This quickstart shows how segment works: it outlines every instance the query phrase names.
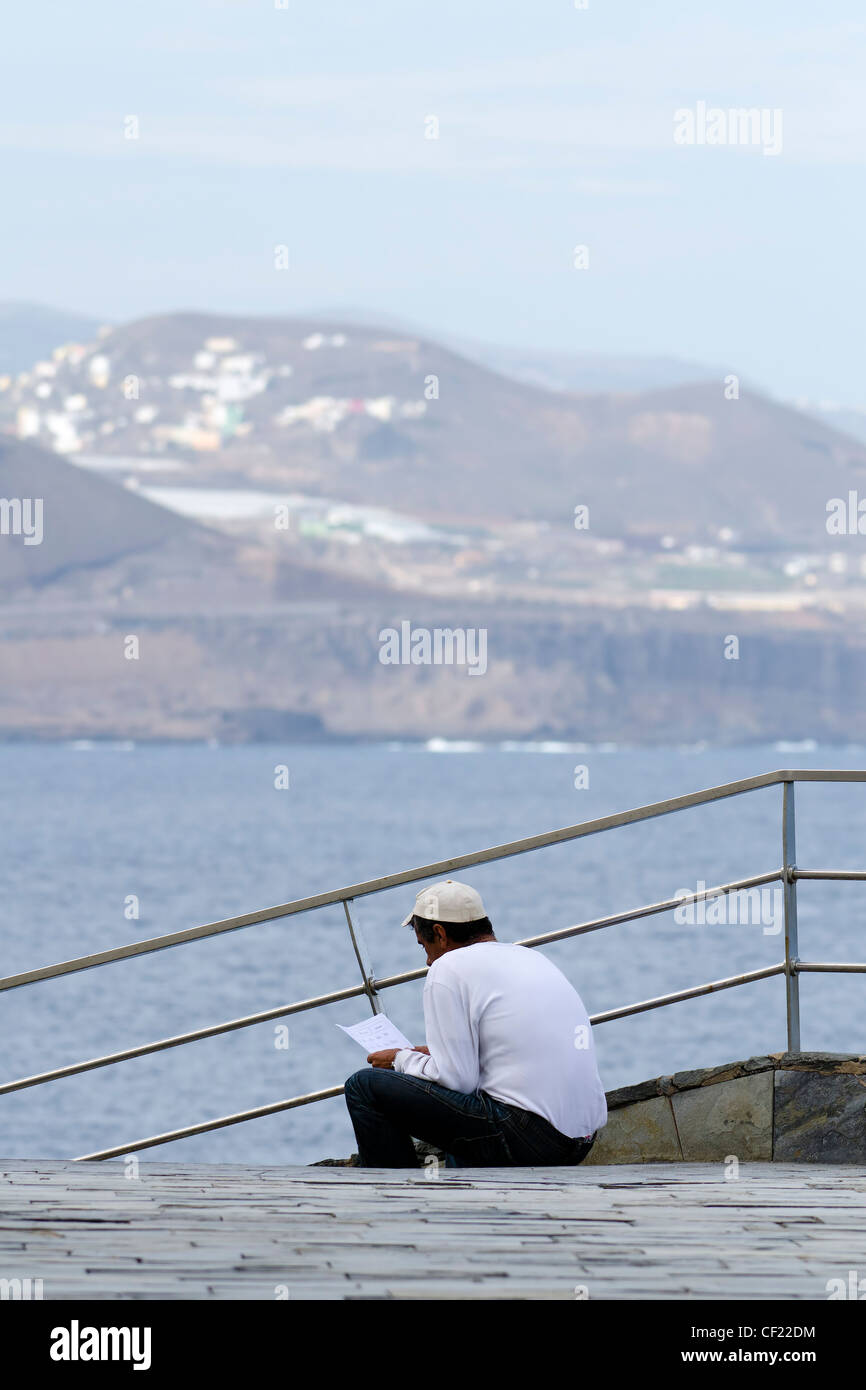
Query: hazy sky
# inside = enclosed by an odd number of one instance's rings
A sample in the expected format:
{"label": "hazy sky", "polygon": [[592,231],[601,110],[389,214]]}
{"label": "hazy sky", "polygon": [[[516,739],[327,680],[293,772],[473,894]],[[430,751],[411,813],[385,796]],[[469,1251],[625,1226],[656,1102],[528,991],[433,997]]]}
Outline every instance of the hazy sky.
{"label": "hazy sky", "polygon": [[[703,0],[589,0],[585,10],[568,0],[287,0],[150,0],[145,4],[47,0],[9,13],[0,64],[3,214],[0,220],[0,299],[29,299],[117,319],[184,307],[278,313],[347,305],[408,319],[429,329],[513,345],[696,358],[744,373],[779,394],[866,405],[863,363],[866,12],[861,0],[727,0],[723,6]],[[674,111],[699,104],[781,110],[782,150],[674,143]],[[289,246],[289,270],[274,267],[276,245]],[[589,247],[589,268],[573,268],[577,244]],[[139,139],[124,138],[127,116],[138,117]],[[439,119],[439,139],[424,138],[429,116]]]}

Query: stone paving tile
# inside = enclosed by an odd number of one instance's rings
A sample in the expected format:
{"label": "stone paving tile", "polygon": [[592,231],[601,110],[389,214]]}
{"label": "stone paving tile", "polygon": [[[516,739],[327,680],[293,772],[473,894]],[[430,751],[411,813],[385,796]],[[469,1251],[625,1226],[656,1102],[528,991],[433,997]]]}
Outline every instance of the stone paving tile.
{"label": "stone paving tile", "polygon": [[43,1277],[47,1299],[272,1299],[277,1285],[285,1285],[293,1299],[574,1298],[574,1285],[587,1284],[594,1298],[825,1298],[825,1281],[843,1269],[866,1267],[866,1167],[742,1163],[737,1181],[726,1181],[720,1164],[634,1165],[580,1169],[458,1170],[428,1182],[422,1172],[141,1163],[138,1180],[127,1181],[119,1164],[0,1162],[0,1277]]}

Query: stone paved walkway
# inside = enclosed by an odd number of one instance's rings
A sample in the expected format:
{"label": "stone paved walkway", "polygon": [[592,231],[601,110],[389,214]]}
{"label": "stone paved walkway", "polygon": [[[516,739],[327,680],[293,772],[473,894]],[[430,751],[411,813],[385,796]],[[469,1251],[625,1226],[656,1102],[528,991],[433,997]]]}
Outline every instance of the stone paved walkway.
{"label": "stone paved walkway", "polygon": [[481,1298],[532,1299],[827,1299],[827,1280],[866,1276],[866,1166],[742,1164],[737,1180],[726,1180],[718,1163],[552,1169],[443,1170],[434,1182],[421,1170],[403,1173],[358,1169],[140,1164],[138,1179],[126,1179],[122,1162],[0,1161],[0,1279],[42,1278],[45,1299],[230,1299],[379,1299]]}

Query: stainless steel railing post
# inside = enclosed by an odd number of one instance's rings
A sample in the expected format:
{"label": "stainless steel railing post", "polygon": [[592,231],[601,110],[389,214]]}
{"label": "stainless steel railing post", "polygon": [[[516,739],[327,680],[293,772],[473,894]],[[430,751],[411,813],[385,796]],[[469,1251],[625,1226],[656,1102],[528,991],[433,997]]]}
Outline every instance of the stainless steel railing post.
{"label": "stainless steel railing post", "polygon": [[782,821],[783,881],[784,904],[787,1047],[789,1052],[799,1052],[801,1047],[800,1033],[798,928],[797,911],[795,802],[795,785],[793,781],[783,781]]}
{"label": "stainless steel railing post", "polygon": [[365,992],[369,1000],[374,1015],[382,1012],[382,1006],[373,983],[373,971],[366,952],[359,941],[349,910],[348,900],[344,899],[343,905],[347,923],[353,947],[362,976]]}

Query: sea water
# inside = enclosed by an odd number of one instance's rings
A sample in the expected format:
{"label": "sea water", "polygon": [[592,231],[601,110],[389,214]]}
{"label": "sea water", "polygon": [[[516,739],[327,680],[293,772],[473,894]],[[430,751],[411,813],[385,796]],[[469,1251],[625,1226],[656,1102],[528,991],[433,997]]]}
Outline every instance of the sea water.
{"label": "sea water", "polygon": [[[866,767],[866,749],[769,746],[640,750],[543,742],[492,747],[436,740],[427,745],[289,746],[4,745],[0,750],[3,837],[0,861],[0,972],[3,976],[288,901],[780,767]],[[0,994],[2,1082],[356,984],[359,976],[340,905]],[[365,1062],[361,1049],[334,1025],[361,1022],[370,1007],[360,998],[0,1097],[0,1157],[72,1157],[337,1084]],[[500,940],[512,941],[778,867],[781,862],[781,787],[770,788],[460,873],[479,889]],[[784,957],[784,936],[773,923],[667,912],[542,948],[576,984],[591,1014],[763,966]],[[785,1048],[784,981],[774,978],[597,1026],[594,1036],[606,1088],[682,1069],[716,1064]],[[354,1140],[341,1097],[152,1149],[140,1157],[173,1162],[299,1163],[351,1153]],[[866,869],[866,785],[797,786],[798,866]],[[800,955],[803,960],[863,961],[864,883],[802,882],[799,887]],[[805,975],[801,982],[802,1046],[809,1050],[866,1052],[864,976]],[[412,886],[357,900],[351,907],[378,977],[424,964],[412,931],[399,926],[415,900]],[[422,1042],[421,981],[384,992],[385,1009],[404,1033]]]}

